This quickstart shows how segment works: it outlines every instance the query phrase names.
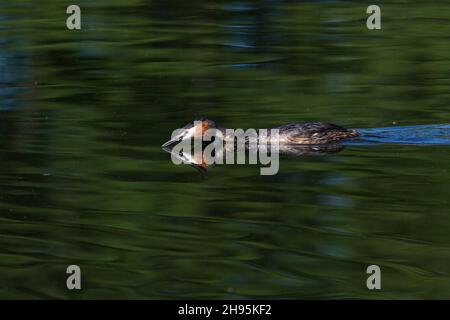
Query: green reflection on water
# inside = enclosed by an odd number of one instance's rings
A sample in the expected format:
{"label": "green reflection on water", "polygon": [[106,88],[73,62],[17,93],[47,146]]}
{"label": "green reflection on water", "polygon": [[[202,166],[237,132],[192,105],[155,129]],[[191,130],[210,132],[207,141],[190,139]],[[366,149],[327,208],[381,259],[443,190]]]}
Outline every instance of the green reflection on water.
{"label": "green reflection on water", "polygon": [[[0,4],[0,298],[372,298],[450,298],[449,173],[449,146],[349,146],[339,154],[316,158],[283,157],[278,176],[259,177],[259,166],[216,166],[204,177],[188,166],[174,166],[160,146],[173,130],[202,114],[232,128],[269,127],[295,121],[316,120],[333,122],[352,128],[369,128],[381,126],[449,123],[449,71],[448,12],[446,2],[406,4],[402,1],[382,2],[382,31],[370,31],[365,28],[366,6],[359,2],[311,3],[296,2],[160,1],[79,1],[83,14],[81,31],[68,31],[65,27],[65,4],[58,1],[19,1]],[[82,292],[69,292],[65,287],[67,265],[80,264],[83,274]],[[371,292],[365,287],[367,265],[376,263],[382,267],[382,292]]]}

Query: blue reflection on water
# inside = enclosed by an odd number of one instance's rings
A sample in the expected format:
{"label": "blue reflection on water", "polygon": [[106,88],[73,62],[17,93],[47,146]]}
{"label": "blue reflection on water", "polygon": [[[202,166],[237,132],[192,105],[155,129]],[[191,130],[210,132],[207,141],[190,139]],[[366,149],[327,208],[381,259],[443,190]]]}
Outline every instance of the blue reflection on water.
{"label": "blue reflection on water", "polygon": [[344,143],[348,145],[360,145],[383,144],[400,144],[423,145],[450,145],[450,124],[439,124],[435,125],[422,125],[408,126],[388,127],[365,129],[357,129],[361,134],[360,138]]}

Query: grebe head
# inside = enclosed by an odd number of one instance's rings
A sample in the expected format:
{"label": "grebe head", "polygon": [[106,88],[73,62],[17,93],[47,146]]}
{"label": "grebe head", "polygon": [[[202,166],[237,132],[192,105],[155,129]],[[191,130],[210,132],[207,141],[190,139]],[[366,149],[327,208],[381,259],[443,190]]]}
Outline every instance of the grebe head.
{"label": "grebe head", "polygon": [[181,141],[186,140],[193,138],[202,138],[205,132],[209,129],[213,129],[217,128],[216,123],[212,120],[205,118],[201,118],[188,123],[187,125],[180,129],[173,135],[171,139],[163,144],[162,147],[166,147]]}

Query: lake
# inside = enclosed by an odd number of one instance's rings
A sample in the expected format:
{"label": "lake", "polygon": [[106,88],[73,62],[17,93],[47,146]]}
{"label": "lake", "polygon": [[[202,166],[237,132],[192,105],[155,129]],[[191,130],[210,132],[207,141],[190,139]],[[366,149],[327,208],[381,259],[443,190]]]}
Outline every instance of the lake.
{"label": "lake", "polygon": [[[82,30],[66,29],[66,5],[56,0],[37,2],[20,0],[0,3],[0,298],[53,299],[165,299],[284,298],[417,299],[450,298],[450,133],[450,55],[448,2],[380,1],[382,30],[367,30],[367,4],[359,1],[248,1],[114,0],[80,1]],[[311,120],[323,121],[361,130],[366,142],[348,142],[340,152],[316,157],[281,156],[279,174],[262,177],[259,165],[215,165],[205,174],[187,165],[174,165],[161,145],[170,138],[172,131],[203,115],[229,128],[268,128],[291,122]],[[67,266],[78,265],[82,271],[82,290],[67,290]],[[380,266],[382,290],[367,290],[367,266]]]}

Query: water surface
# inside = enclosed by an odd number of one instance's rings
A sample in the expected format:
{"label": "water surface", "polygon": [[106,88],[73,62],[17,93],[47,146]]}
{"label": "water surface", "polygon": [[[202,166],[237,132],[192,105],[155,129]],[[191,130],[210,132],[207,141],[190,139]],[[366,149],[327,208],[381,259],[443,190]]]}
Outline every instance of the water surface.
{"label": "water surface", "polygon": [[[77,1],[82,9],[82,31],[67,31],[65,5],[59,1],[2,1],[0,7],[0,298],[125,298],[129,299],[200,298],[450,298],[450,231],[449,137],[438,128],[449,128],[450,75],[448,3],[441,1],[426,2],[382,1],[382,31],[368,31],[365,24],[367,6],[359,1],[94,1]],[[280,172],[275,176],[259,176],[259,165],[215,166],[205,175],[188,166],[175,166],[161,147],[173,130],[200,116],[207,116],[230,128],[266,128],[296,121],[321,120],[365,131],[364,141],[348,143],[342,152],[322,157],[281,157]],[[82,291],[66,290],[66,267],[75,263],[82,268]],[[366,290],[366,268],[373,263],[382,268],[382,291]]]}

